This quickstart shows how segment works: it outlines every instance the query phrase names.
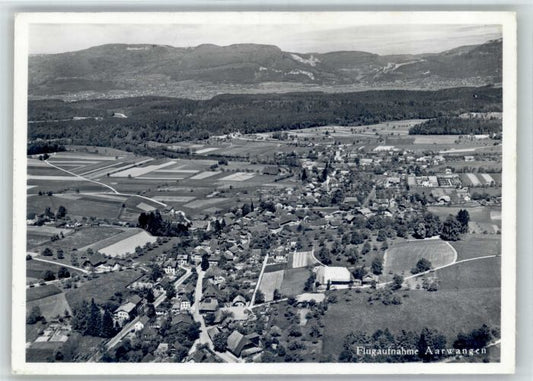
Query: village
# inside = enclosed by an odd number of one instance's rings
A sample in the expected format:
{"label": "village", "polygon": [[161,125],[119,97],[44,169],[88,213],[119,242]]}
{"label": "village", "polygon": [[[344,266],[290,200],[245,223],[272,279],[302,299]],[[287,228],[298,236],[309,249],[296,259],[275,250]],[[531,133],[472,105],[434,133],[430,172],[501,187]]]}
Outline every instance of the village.
{"label": "village", "polygon": [[[467,242],[477,246],[483,236],[497,249],[501,225],[501,143],[491,136],[424,136],[418,143],[404,133],[414,122],[360,127],[327,127],[294,131],[283,134],[215,136],[200,144],[157,147],[172,152],[187,150],[182,158],[172,159],[142,157],[116,150],[91,147],[69,147],[63,152],[29,157],[27,281],[28,307],[33,317],[27,327],[27,356],[45,361],[222,362],[335,361],[338,353],[323,344],[330,331],[327,315],[343,303],[344,295],[365,295],[386,305],[402,303],[402,292],[428,292],[447,281],[437,275],[465,259],[473,250],[453,242]],[[74,348],[69,343],[74,337],[84,343]],[[253,151],[258,143],[264,151]]]}

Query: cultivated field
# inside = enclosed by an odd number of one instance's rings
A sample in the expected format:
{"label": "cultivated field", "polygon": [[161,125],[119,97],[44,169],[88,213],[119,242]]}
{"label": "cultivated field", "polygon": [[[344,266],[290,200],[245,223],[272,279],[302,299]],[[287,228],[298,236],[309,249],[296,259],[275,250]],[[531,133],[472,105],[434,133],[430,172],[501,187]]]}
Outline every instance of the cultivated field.
{"label": "cultivated field", "polygon": [[280,270],[278,271],[268,272],[264,272],[259,286],[259,290],[265,295],[265,301],[272,301],[273,299],[274,290],[277,289],[281,291],[282,282],[284,277],[284,270]]}
{"label": "cultivated field", "polygon": [[129,229],[117,235],[101,241],[87,247],[82,248],[81,250],[86,250],[90,247],[95,251],[114,257],[121,257],[135,252],[135,248],[138,246],[143,247],[147,242],[154,243],[158,239],[145,231],[140,229]]}
{"label": "cultivated field", "polygon": [[80,229],[60,240],[52,242],[48,242],[38,247],[38,252],[42,251],[45,247],[49,247],[54,251],[59,248],[63,249],[66,257],[72,249],[83,250],[90,245],[97,242],[116,235],[122,232],[123,229],[112,227],[87,227]]}
{"label": "cultivated field", "polygon": [[35,287],[26,289],[26,301],[29,302],[37,300],[61,293],[60,289],[54,285],[45,285],[43,286]]}
{"label": "cultivated field", "polygon": [[496,235],[473,234],[463,235],[461,240],[450,243],[456,250],[458,254],[458,260],[473,258],[482,256],[506,254],[501,252],[501,235]]}
{"label": "cultivated field", "polygon": [[402,242],[396,244],[385,252],[384,263],[384,269],[383,274],[391,275],[392,274],[400,274],[404,276],[411,275],[410,271],[416,264],[418,260],[424,258],[430,261],[433,268],[453,263],[456,255],[454,249],[447,243],[439,239],[426,240]]}
{"label": "cultivated field", "polygon": [[72,312],[70,307],[63,292],[56,294],[39,299],[27,302],[26,307],[27,311],[31,311],[34,306],[39,306],[42,315],[49,321],[58,315],[63,316],[67,310],[72,317]]}
{"label": "cultivated field", "polygon": [[308,269],[304,268],[300,268],[298,269],[289,269],[285,271],[280,291],[283,296],[295,296],[300,294],[304,292],[304,286],[306,281],[312,272]]}
{"label": "cultivated field", "polygon": [[292,268],[299,268],[314,265],[316,262],[312,254],[312,251],[301,251],[299,252],[294,252],[292,255]]}

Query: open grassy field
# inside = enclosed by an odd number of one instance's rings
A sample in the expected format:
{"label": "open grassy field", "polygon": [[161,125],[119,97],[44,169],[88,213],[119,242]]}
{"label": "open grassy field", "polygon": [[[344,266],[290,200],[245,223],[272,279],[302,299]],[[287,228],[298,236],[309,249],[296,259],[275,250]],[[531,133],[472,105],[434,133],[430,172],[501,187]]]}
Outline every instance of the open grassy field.
{"label": "open grassy field", "polygon": [[61,293],[60,289],[54,285],[46,285],[44,286],[35,287],[26,289],[26,302],[29,302],[37,300]]}
{"label": "open grassy field", "polygon": [[504,255],[506,254],[501,252],[501,235],[469,234],[467,235],[463,235],[461,240],[450,243],[456,250],[458,254],[458,260],[460,260],[490,255]]}
{"label": "open grassy field", "polygon": [[285,271],[283,279],[280,290],[282,295],[287,296],[294,296],[300,294],[304,292],[304,286],[306,281],[312,272],[306,268],[296,268],[294,269],[289,269]]}
{"label": "open grassy field", "polygon": [[44,316],[48,321],[57,316],[58,315],[63,316],[66,310],[67,310],[71,316],[72,312],[69,305],[63,292],[57,294],[31,301],[26,303],[26,310],[29,311],[36,305],[40,308],[42,316]]}
{"label": "open grassy field", "polygon": [[120,228],[110,227],[86,227],[80,229],[60,240],[52,242],[48,242],[38,247],[36,251],[41,252],[44,248],[48,247],[55,252],[59,248],[63,249],[65,253],[65,260],[58,260],[70,265],[70,257],[68,257],[70,253],[74,248],[78,250],[94,243],[116,235],[124,230]]}
{"label": "open grassy field", "polygon": [[455,252],[447,243],[439,239],[399,242],[386,251],[384,262],[384,274],[401,274],[405,276],[411,275],[410,271],[416,264],[418,260],[424,258],[430,261],[433,268],[452,263],[455,258]]}
{"label": "open grassy field", "polygon": [[142,247],[149,242],[152,243],[156,242],[157,238],[151,235],[144,230],[137,233],[112,244],[102,248],[98,249],[98,251],[105,255],[108,255],[114,257],[127,255],[135,252],[136,247]]}
{"label": "open grassy field", "polygon": [[402,305],[385,305],[379,302],[369,305],[367,301],[368,296],[365,292],[358,294],[351,290],[338,291],[339,303],[330,304],[324,319],[325,327],[323,342],[323,350],[325,354],[330,354],[337,358],[342,348],[344,337],[352,331],[360,330],[372,335],[378,329],[383,330],[387,328],[392,332],[397,334],[402,330],[419,332],[425,327],[436,329],[446,336],[450,345],[460,331],[465,332],[479,327],[485,323],[491,326],[495,327],[500,325],[500,294],[498,288],[477,288],[479,289],[441,290],[433,293],[417,290],[404,292],[408,297],[402,299]]}
{"label": "open grassy field", "polygon": [[265,301],[272,301],[275,288],[276,289],[281,290],[282,283],[284,276],[284,270],[277,271],[269,272],[264,272],[259,286],[259,290],[263,293],[265,297]]}
{"label": "open grassy field", "polygon": [[[26,261],[26,275],[31,278],[42,279],[42,274],[47,270],[52,270],[56,275],[61,266],[45,262],[34,260],[30,261]],[[82,274],[74,269],[69,268],[68,267],[68,271],[72,274]]]}
{"label": "open grassy field", "polygon": [[136,270],[125,270],[109,273],[101,274],[96,278],[84,283],[79,288],[67,290],[66,297],[68,302],[71,307],[75,307],[76,305],[89,298],[94,297],[96,303],[104,303],[116,292],[120,292],[126,297],[130,291],[125,287],[143,274]]}
{"label": "open grassy field", "polygon": [[501,281],[501,257],[491,257],[462,263],[436,271],[436,273],[439,283],[439,290],[452,290],[458,292],[463,289],[492,289],[498,293]]}
{"label": "open grassy field", "polygon": [[27,199],[27,209],[28,213],[32,212],[41,215],[48,206],[52,211],[56,211],[62,204],[67,210],[67,215],[73,218],[93,217],[103,219],[115,219],[119,213],[121,208],[121,202],[109,202],[105,200],[87,199],[82,198],[75,200],[63,197],[51,196],[35,196]]}

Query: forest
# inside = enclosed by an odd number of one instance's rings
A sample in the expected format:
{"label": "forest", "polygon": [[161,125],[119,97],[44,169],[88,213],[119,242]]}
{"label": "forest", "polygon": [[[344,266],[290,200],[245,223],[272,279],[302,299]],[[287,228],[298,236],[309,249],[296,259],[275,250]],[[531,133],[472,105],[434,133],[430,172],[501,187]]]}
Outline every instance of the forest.
{"label": "forest", "polygon": [[409,135],[466,135],[501,134],[502,130],[502,123],[501,119],[491,119],[487,120],[480,118],[470,118],[468,119],[452,117],[438,117],[440,118],[431,119],[421,124],[412,127],[409,131]]}
{"label": "forest", "polygon": [[319,92],[309,93],[221,95],[208,100],[197,100],[157,97],[144,97],[67,102],[59,100],[33,100],[28,103],[29,139],[66,139],[72,144],[98,145],[130,150],[149,141],[168,143],[200,139],[233,132],[252,133],[287,130],[326,125],[361,126],[392,120],[447,117],[454,117],[466,112],[497,112],[502,110],[502,88],[483,87],[479,88],[458,88],[430,91],[383,90],[336,94],[330,94]]}

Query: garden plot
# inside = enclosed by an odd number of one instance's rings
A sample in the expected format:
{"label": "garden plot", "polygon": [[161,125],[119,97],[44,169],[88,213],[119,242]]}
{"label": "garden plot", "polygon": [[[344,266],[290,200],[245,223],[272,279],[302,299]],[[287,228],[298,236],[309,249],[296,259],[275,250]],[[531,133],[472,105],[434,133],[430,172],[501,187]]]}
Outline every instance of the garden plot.
{"label": "garden plot", "polygon": [[206,171],[199,173],[189,178],[191,180],[201,180],[217,175],[221,173],[221,171]]}
{"label": "garden plot", "polygon": [[196,154],[204,154],[214,151],[221,149],[218,147],[207,147],[195,151]]}
{"label": "garden plot", "polygon": [[135,167],[111,174],[110,177],[138,177],[158,170],[172,165],[176,164],[176,161],[167,161],[169,162],[162,163],[158,165],[150,165],[143,167]]}
{"label": "garden plot", "polygon": [[147,212],[149,212],[157,209],[155,207],[143,202],[140,203],[136,205],[137,208]]}
{"label": "garden plot", "polygon": [[208,199],[201,199],[193,201],[184,205],[185,207],[193,209],[202,208],[203,208],[217,204],[223,202],[227,200],[226,198],[212,198]]}
{"label": "garden plot", "polygon": [[481,183],[475,174],[469,173],[467,173],[466,176],[472,185],[473,186],[480,186],[481,184]]}
{"label": "garden plot", "polygon": [[384,274],[399,274],[405,276],[411,275],[410,270],[415,267],[416,263],[423,258],[429,260],[434,268],[450,264],[456,261],[456,252],[454,248],[446,242],[439,239],[426,239],[428,240],[412,241],[397,243],[386,252],[384,259]]}
{"label": "garden plot", "polygon": [[123,257],[129,254],[134,253],[137,246],[142,247],[148,243],[155,243],[158,239],[145,231],[141,231],[136,234],[115,243],[106,247],[99,249],[98,251],[103,254],[113,257]]}
{"label": "garden plot", "polygon": [[182,203],[189,202],[197,198],[193,196],[172,196],[158,195],[153,197],[154,200],[165,202],[171,202]]}
{"label": "garden plot", "polygon": [[242,172],[238,172],[219,179],[219,181],[236,181],[240,182],[248,180],[253,178],[256,175],[253,173]]}
{"label": "garden plot", "polygon": [[494,181],[493,177],[489,174],[482,173],[484,174],[479,174],[483,180],[485,184],[492,185],[490,184],[495,184],[495,179]]}
{"label": "garden plot", "polygon": [[259,290],[264,294],[266,303],[273,300],[274,296],[274,290],[280,290],[283,280],[284,270],[278,270],[280,271],[268,272],[264,272],[259,286]]}
{"label": "garden plot", "polygon": [[315,264],[316,262],[313,256],[312,251],[302,251],[300,252],[294,252],[293,256],[292,257],[292,268],[299,268],[304,267]]}

